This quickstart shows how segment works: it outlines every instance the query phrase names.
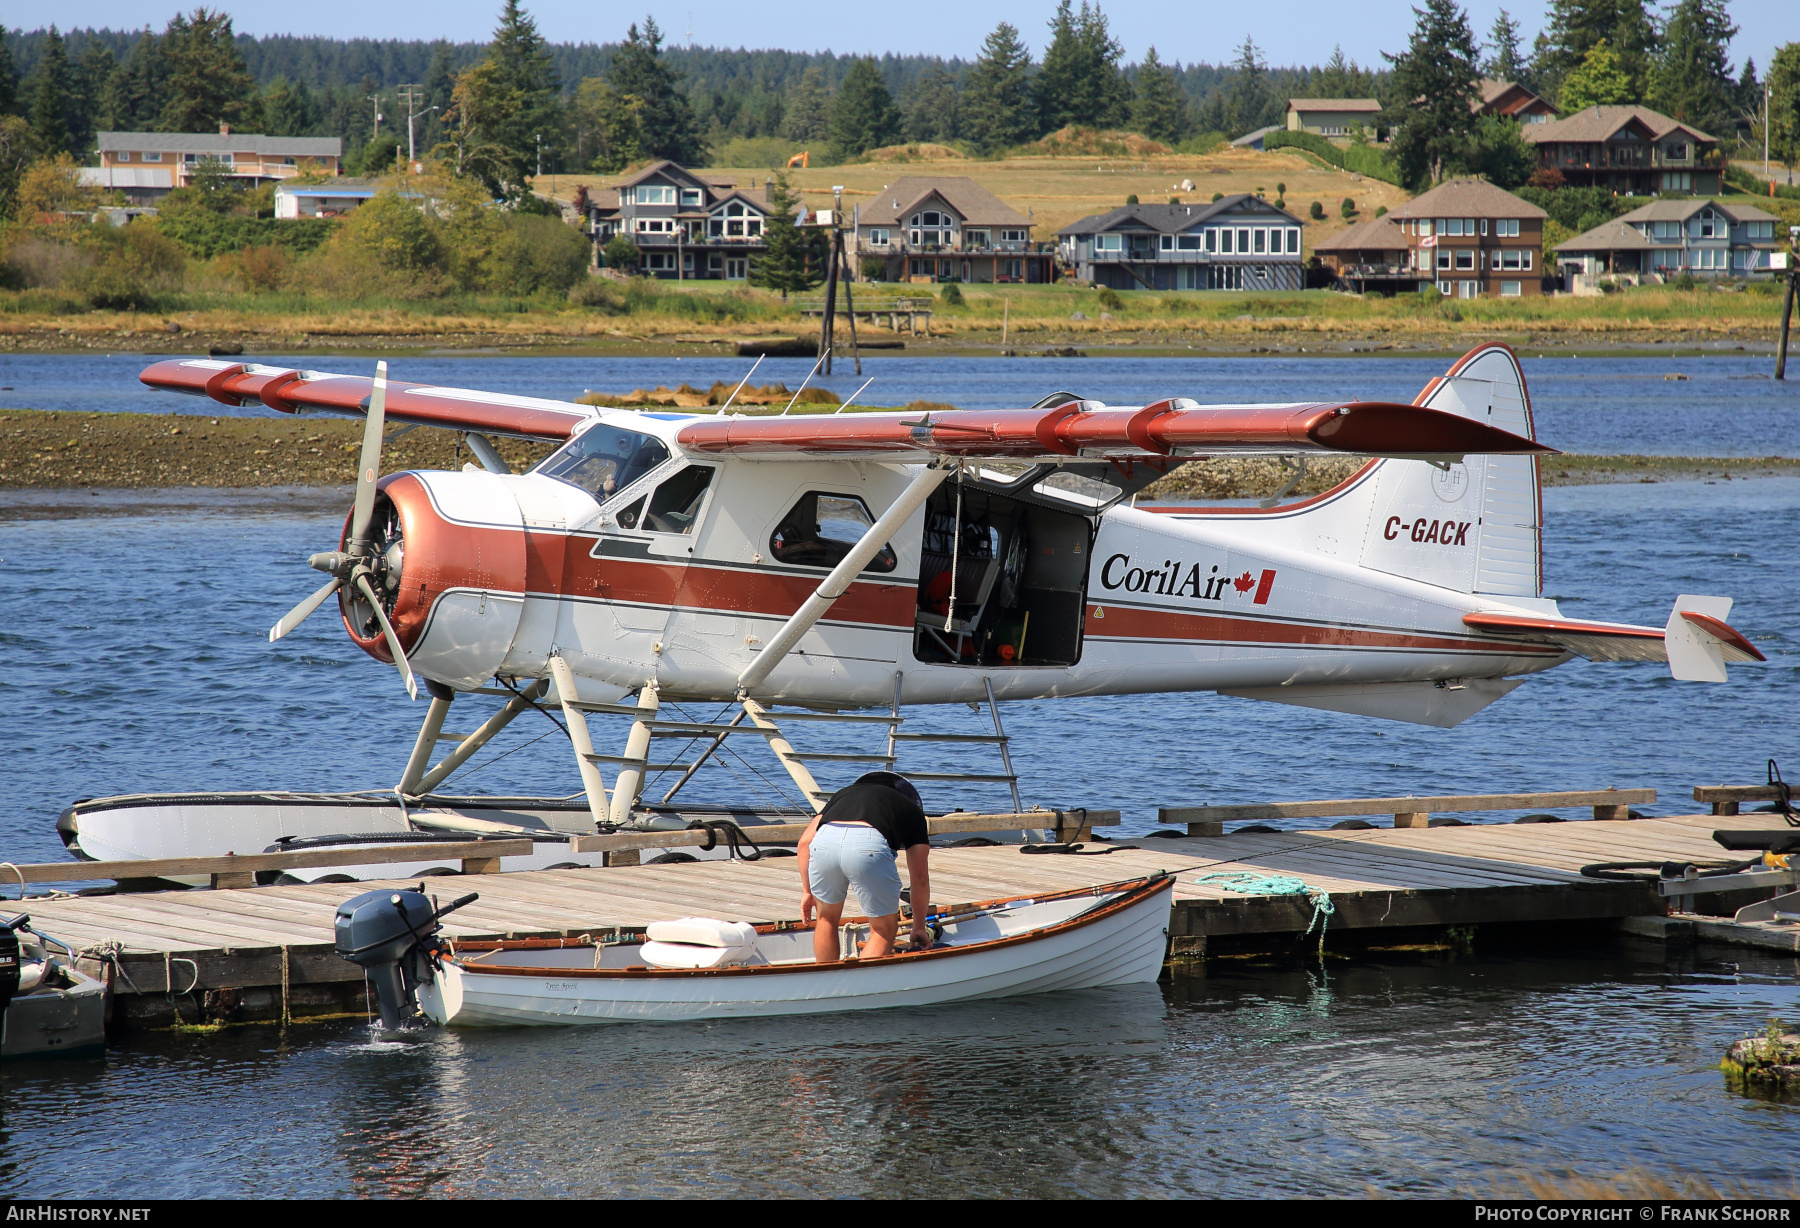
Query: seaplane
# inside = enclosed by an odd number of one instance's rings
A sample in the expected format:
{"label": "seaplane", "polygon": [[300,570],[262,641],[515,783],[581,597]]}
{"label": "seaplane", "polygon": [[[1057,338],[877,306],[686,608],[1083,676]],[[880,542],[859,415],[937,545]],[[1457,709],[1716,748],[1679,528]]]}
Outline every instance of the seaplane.
{"label": "seaplane", "polygon": [[[1542,594],[1540,457],[1523,370],[1508,347],[1476,347],[1405,403],[1335,398],[1284,404],[1205,404],[1180,396],[1124,407],[1061,391],[1018,409],[789,414],[608,408],[404,382],[378,364],[373,378],[203,358],[160,360],[140,375],[148,386],[282,414],[331,414],[366,420],[352,506],[338,541],[309,559],[325,582],[272,626],[277,641],[331,600],[350,639],[430,702],[399,781],[389,790],[347,794],[133,795],[76,802],[58,824],[78,856],[108,859],[216,854],[257,848],[531,833],[534,856],[507,859],[506,869],[596,863],[568,852],[571,834],[810,817],[831,795],[815,773],[887,766],[937,739],[987,743],[1000,753],[999,773],[904,771],[921,782],[978,781],[1011,790],[1012,826],[1030,830],[999,709],[1008,700],[1204,692],[1448,728],[1570,659],[1666,662],[1676,679],[1724,682],[1727,664],[1764,658],[1729,622],[1730,598],[1681,594],[1661,627],[1568,619]],[[580,789],[561,799],[450,795],[444,782],[519,715],[540,710],[563,725]],[[1139,491],[1183,462],[1240,456],[1282,457],[1296,480],[1254,506],[1136,506]],[[800,800],[789,808],[695,807],[677,793],[699,770],[745,739],[774,757]],[[389,422],[458,431],[475,460],[458,471],[380,472]],[[987,710],[993,734],[909,733],[906,712],[955,703]],[[886,739],[870,754],[803,750],[812,721],[845,722]],[[1350,477],[1318,496],[1287,499],[1309,459],[1363,458]],[[509,472],[494,438],[532,440],[555,448],[528,472]],[[451,712],[501,701],[470,734],[445,734]],[[625,744],[597,750],[593,717],[622,718]],[[366,877],[451,871],[422,848],[419,867],[374,867]],[[675,738],[695,748],[691,763],[659,763],[651,748]],[[646,801],[646,779],[679,771],[674,789]]]}

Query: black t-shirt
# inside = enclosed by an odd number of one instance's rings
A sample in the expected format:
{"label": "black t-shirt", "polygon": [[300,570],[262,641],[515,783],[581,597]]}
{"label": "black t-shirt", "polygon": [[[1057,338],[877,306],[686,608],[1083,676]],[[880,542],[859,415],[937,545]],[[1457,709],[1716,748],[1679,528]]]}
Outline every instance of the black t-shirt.
{"label": "black t-shirt", "polygon": [[852,785],[835,794],[820,816],[820,823],[839,822],[863,822],[873,827],[885,837],[891,848],[897,851],[916,845],[928,843],[928,830],[922,808],[898,791],[884,785]]}

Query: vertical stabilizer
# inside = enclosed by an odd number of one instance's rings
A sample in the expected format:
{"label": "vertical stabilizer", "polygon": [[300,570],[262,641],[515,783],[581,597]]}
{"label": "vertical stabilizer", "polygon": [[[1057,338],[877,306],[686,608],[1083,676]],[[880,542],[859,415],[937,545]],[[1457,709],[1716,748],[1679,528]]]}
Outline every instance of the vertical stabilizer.
{"label": "vertical stabilizer", "polygon": [[[1529,456],[1470,456],[1446,469],[1421,461],[1384,459],[1377,468],[1371,512],[1360,559],[1366,567],[1459,591],[1536,598],[1541,590],[1541,502],[1537,459]],[[1444,412],[1462,415],[1523,436],[1536,438],[1524,378],[1516,356],[1507,346],[1493,344],[1471,351],[1424,389],[1414,403]]]}

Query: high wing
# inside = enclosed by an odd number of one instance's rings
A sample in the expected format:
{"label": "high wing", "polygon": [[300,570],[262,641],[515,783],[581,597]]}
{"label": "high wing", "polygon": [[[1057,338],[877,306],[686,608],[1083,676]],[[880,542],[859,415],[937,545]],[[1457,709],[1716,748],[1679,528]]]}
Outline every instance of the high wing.
{"label": "high wing", "polygon": [[745,457],[830,457],[840,459],[920,460],[932,455],[1054,462],[1071,458],[1180,458],[1224,454],[1348,454],[1453,462],[1469,454],[1548,454],[1556,451],[1530,439],[1453,414],[1399,403],[1364,402],[1207,406],[1185,399],[1165,399],[1141,408],[1112,408],[1093,401],[1070,400],[1050,407],[915,414],[889,412],[823,416],[709,417],[686,424],[675,437],[689,451]]}
{"label": "high wing", "polygon": [[[358,417],[367,415],[373,379],[209,359],[177,359],[155,363],[140,374],[140,380],[149,387],[208,397],[231,406],[263,405],[287,414],[312,412]],[[386,404],[387,420],[525,439],[562,442],[591,414],[585,408],[565,402],[434,386],[389,380]]]}

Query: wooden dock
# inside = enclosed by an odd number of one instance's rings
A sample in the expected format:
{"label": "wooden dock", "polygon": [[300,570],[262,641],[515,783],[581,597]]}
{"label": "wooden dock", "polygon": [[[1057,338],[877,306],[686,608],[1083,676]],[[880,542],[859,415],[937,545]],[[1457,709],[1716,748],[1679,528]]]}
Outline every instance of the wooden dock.
{"label": "wooden dock", "polygon": [[[1580,867],[1599,862],[1720,862],[1713,814],[1680,817],[1424,827],[1256,832],[1088,843],[1080,855],[1022,855],[1018,845],[940,849],[932,855],[933,902],[948,904],[1128,879],[1163,869],[1177,875],[1170,957],[1179,963],[1252,948],[1301,951],[1300,938],[1325,920],[1328,945],[1441,940],[1449,927],[1605,921],[1646,937],[1696,936],[1800,950],[1794,925],[1737,926],[1718,918],[1675,917],[1654,883],[1583,878]],[[151,1024],[307,1016],[364,1010],[362,973],[332,952],[332,919],[340,901],[384,883],[338,883],[32,899],[25,905],[39,928],[88,952],[113,989],[113,1017]],[[779,858],[476,875],[427,881],[427,890],[448,897],[479,890],[480,900],[446,919],[446,933],[459,938],[574,936],[694,914],[764,922],[798,915],[797,859]],[[1279,895],[1234,891],[1218,876],[1240,874],[1299,878],[1309,893]],[[1333,912],[1316,918],[1320,897],[1328,897]]]}

